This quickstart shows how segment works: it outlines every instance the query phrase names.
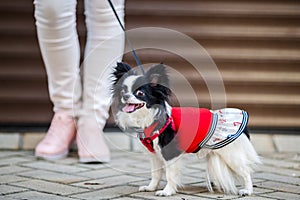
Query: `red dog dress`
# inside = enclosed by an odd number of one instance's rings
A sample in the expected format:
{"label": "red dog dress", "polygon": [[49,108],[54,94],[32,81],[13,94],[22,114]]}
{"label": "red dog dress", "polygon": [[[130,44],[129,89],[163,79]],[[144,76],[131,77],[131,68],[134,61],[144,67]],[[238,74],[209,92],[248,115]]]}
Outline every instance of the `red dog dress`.
{"label": "red dog dress", "polygon": [[143,137],[140,133],[140,140],[150,152],[155,152],[153,148],[153,140],[156,138],[171,124],[176,134],[174,138],[176,141],[178,148],[182,151],[188,153],[195,153],[202,148],[217,149],[222,147],[230,143],[240,136],[244,131],[248,122],[248,115],[246,111],[234,108],[226,108],[214,111],[203,108],[194,108],[188,107],[184,108],[178,107],[174,107],[171,114],[163,128],[158,131],[152,132],[155,130],[156,124],[152,125],[144,130]]}

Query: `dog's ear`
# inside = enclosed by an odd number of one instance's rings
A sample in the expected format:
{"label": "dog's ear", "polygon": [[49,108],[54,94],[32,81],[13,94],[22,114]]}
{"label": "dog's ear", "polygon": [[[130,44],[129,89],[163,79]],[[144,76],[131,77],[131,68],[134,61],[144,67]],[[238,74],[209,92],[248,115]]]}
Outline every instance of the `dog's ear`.
{"label": "dog's ear", "polygon": [[146,77],[148,81],[151,85],[151,86],[156,87],[154,86],[160,85],[168,88],[169,86],[169,80],[165,66],[161,63],[161,64],[156,65],[150,68],[146,73]]}
{"label": "dog's ear", "polygon": [[159,99],[163,101],[166,101],[171,94],[171,91],[169,85],[169,78],[167,72],[166,67],[161,63],[150,68],[145,74],[147,81],[153,89],[152,91],[154,95],[155,96]]}
{"label": "dog's ear", "polygon": [[118,62],[113,73],[114,79],[115,77],[114,84],[115,84],[119,81],[122,76],[127,73],[131,70],[131,67],[127,64],[122,62]]}

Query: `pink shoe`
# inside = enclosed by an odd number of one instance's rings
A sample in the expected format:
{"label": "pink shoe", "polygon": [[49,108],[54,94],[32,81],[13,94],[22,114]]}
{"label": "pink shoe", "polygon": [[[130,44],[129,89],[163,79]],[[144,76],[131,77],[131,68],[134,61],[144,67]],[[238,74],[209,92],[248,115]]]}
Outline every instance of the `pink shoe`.
{"label": "pink shoe", "polygon": [[76,140],[78,148],[79,162],[84,163],[88,163],[99,162],[101,163],[110,161],[110,151],[107,145],[106,144],[105,139],[103,135],[103,126],[99,125],[94,117],[90,117],[84,116],[85,117],[80,117],[78,121],[78,130],[76,138]]}
{"label": "pink shoe", "polygon": [[43,158],[49,160],[53,160],[65,158],[68,155],[69,149],[70,144],[74,141],[76,130],[75,122],[73,118],[63,112],[56,112],[52,120],[51,125],[46,135],[43,140],[39,143],[35,149],[35,156]]}

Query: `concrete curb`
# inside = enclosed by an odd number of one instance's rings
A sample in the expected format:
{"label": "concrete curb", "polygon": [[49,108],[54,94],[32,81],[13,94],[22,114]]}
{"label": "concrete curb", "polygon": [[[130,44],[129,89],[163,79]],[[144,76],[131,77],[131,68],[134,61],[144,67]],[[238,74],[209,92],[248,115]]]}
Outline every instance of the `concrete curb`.
{"label": "concrete curb", "polygon": [[[251,141],[256,149],[259,153],[278,152],[300,152],[299,143],[300,145],[300,135],[290,135],[268,134],[262,134],[256,133],[251,135]],[[0,135],[0,150],[33,150],[39,141],[44,137],[45,133],[43,132],[36,132],[14,133],[8,133],[2,132]],[[119,132],[105,132],[105,137],[109,145],[112,150],[120,150],[139,151],[143,148],[138,139],[133,136]]]}

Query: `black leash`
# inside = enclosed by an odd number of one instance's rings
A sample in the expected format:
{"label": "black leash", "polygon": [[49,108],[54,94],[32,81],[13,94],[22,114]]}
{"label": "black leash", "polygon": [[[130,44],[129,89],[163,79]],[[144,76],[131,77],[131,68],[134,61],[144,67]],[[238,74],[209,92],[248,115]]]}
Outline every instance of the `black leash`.
{"label": "black leash", "polygon": [[[140,61],[140,60],[137,55],[136,52],[133,47],[130,41],[126,36],[125,34],[125,36],[126,40],[133,54],[135,60],[141,71],[144,76],[145,72]],[[126,33],[125,28],[122,23],[118,15],[112,2],[110,1],[112,0],[108,0],[109,3],[120,26],[126,35]]]}

